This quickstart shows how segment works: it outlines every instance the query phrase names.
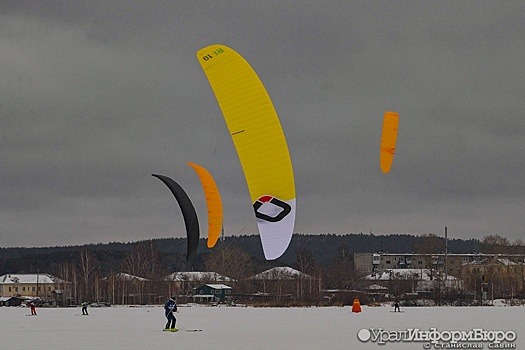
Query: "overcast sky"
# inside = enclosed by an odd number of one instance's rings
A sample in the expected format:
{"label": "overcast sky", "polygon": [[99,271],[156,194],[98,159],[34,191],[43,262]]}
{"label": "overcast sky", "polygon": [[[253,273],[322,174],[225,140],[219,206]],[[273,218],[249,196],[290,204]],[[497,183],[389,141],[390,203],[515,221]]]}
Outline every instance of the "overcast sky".
{"label": "overcast sky", "polygon": [[[252,206],[240,164],[215,97],[195,55],[200,48],[217,43],[228,45],[246,58],[263,81],[280,118],[290,150],[295,175],[297,198],[296,233],[306,233],[442,234],[446,225],[451,238],[480,238],[497,233],[512,240],[525,237],[525,3],[521,1],[214,1],[0,1],[0,246],[53,246],[185,236],[184,223],[178,206],[168,189],[150,173],[170,175],[186,189],[199,215],[202,236],[207,236],[206,206],[200,182],[187,160],[205,166],[215,177],[223,198],[225,234],[232,235],[257,233]],[[397,148],[391,174],[385,175],[379,169],[379,149],[383,115],[385,110],[399,111],[400,121]]]}

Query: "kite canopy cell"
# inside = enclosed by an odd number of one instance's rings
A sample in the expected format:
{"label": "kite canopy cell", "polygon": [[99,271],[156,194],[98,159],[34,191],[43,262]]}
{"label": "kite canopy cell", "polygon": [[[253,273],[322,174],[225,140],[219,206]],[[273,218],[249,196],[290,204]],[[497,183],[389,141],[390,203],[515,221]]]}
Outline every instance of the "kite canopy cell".
{"label": "kite canopy cell", "polygon": [[285,252],[291,240],[295,223],[296,199],[293,170],[287,144],[279,119],[268,94],[258,76],[246,60],[232,49],[224,45],[215,44],[197,51],[197,57],[208,79],[220,107],[239,157],[242,166],[254,209],[264,253],[267,260],[277,259]]}

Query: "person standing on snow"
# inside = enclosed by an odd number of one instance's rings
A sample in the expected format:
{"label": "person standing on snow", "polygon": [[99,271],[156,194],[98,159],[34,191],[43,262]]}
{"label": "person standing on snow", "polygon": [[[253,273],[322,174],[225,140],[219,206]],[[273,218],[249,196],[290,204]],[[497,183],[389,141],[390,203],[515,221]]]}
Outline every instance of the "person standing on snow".
{"label": "person standing on snow", "polygon": [[30,307],[31,311],[31,315],[37,315],[36,310],[35,300],[28,303],[28,304]]}
{"label": "person standing on snow", "polygon": [[175,297],[171,297],[166,303],[164,307],[165,311],[165,315],[167,319],[167,324],[166,322],[165,330],[176,330],[175,326],[176,322],[176,317],[172,314],[177,311],[176,299]]}
{"label": "person standing on snow", "polygon": [[395,301],[394,306],[394,312],[400,312],[400,306],[399,301]]}
{"label": "person standing on snow", "polygon": [[85,302],[84,302],[80,305],[82,305],[82,315],[89,315],[88,312],[87,308],[88,308],[89,303]]}

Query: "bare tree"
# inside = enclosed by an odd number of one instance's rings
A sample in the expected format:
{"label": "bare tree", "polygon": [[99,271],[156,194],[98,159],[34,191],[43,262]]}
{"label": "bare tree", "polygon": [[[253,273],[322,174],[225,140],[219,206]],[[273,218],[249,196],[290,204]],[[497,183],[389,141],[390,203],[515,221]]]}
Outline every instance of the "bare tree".
{"label": "bare tree", "polygon": [[234,280],[236,291],[241,293],[249,290],[251,284],[244,279],[254,273],[254,265],[250,255],[238,247],[230,245],[216,248],[207,256],[204,262],[206,269],[223,275],[231,278]]}
{"label": "bare tree", "polygon": [[229,246],[216,248],[207,257],[205,261],[205,266],[207,270],[219,273],[237,280],[252,274],[254,269],[252,260],[249,254],[238,247],[229,245]]}
{"label": "bare tree", "polygon": [[297,249],[296,254],[295,264],[298,270],[304,273],[308,274],[314,271],[316,264],[315,258],[311,251],[307,250],[298,250]]}
{"label": "bare tree", "polygon": [[356,275],[355,271],[353,267],[353,259],[349,256],[342,256],[335,259],[328,268],[325,269],[324,276],[324,282],[326,287],[330,289],[348,289],[353,287],[356,280]]}
{"label": "bare tree", "polygon": [[355,285],[357,278],[357,272],[355,269],[353,255],[346,245],[338,246],[337,253],[329,266],[324,269],[324,286],[329,289],[347,289],[355,287]]}
{"label": "bare tree", "polygon": [[111,304],[115,304],[118,299],[118,297],[116,297],[117,293],[118,293],[117,288],[118,287],[117,280],[115,273],[112,269],[106,278],[105,277],[106,287],[106,297],[108,301],[110,301]]}
{"label": "bare tree", "polygon": [[75,268],[71,262],[63,261],[55,267],[55,273],[60,279],[64,281],[61,286],[63,299],[62,302],[69,303],[73,295],[74,288],[77,286],[72,281]]}
{"label": "bare tree", "polygon": [[512,252],[515,254],[525,254],[525,242],[521,239],[516,239],[512,244]]}
{"label": "bare tree", "polygon": [[135,243],[135,244],[131,252],[127,254],[127,255],[123,262],[122,267],[125,272],[132,275],[152,279],[159,277],[158,273],[161,265],[160,260],[160,256],[153,241],[143,241]]}
{"label": "bare tree", "polygon": [[296,250],[296,259],[295,264],[298,270],[308,275],[306,277],[302,275],[299,276],[298,285],[297,295],[302,298],[311,298],[318,295],[318,289],[314,282],[320,273],[314,256],[311,251],[307,250]]}
{"label": "bare tree", "polygon": [[122,271],[134,277],[127,281],[123,278],[122,282],[133,295],[134,301],[140,303],[151,302],[161,286],[156,282],[162,278],[161,274],[166,271],[161,268],[161,262],[160,255],[153,241],[142,241],[134,244],[132,251],[128,253],[122,264]]}
{"label": "bare tree", "polygon": [[509,253],[511,249],[509,240],[506,238],[499,235],[491,235],[484,237],[482,241],[484,253],[495,254],[502,254]]}
{"label": "bare tree", "polygon": [[80,299],[79,295],[78,276],[78,269],[75,267],[77,266],[72,265],[71,274],[71,280],[73,288],[73,297],[76,302],[79,303]]}
{"label": "bare tree", "polygon": [[93,297],[92,289],[90,290],[91,283],[93,279],[95,273],[99,267],[99,263],[96,257],[92,251],[88,250],[80,250],[80,258],[78,263],[79,267],[80,277],[82,280],[84,287],[84,293],[83,298],[87,300]]}
{"label": "bare tree", "polygon": [[421,235],[419,242],[414,245],[414,251],[419,254],[431,254],[444,253],[445,249],[445,242],[444,238],[438,236],[438,235],[431,233]]}

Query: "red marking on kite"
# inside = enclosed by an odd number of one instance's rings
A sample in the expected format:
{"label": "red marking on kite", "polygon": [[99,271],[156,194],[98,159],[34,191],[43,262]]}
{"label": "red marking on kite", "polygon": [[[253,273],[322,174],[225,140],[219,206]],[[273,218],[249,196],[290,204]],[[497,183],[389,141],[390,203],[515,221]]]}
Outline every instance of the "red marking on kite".
{"label": "red marking on kite", "polygon": [[264,203],[269,202],[272,198],[272,196],[266,195],[267,196],[262,196],[258,199],[259,201]]}

